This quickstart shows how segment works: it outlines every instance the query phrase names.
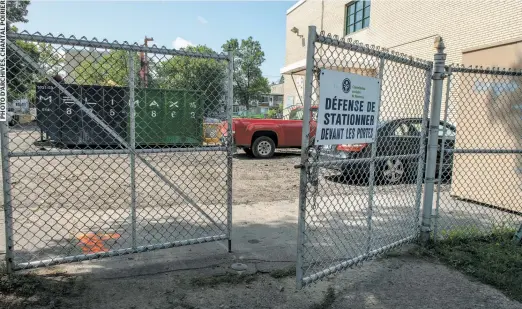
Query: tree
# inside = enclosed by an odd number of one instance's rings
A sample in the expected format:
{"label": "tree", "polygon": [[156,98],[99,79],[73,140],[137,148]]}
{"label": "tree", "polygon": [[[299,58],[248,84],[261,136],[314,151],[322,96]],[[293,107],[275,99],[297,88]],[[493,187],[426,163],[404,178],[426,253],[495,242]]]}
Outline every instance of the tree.
{"label": "tree", "polygon": [[[7,100],[10,102],[15,99],[22,98],[30,98],[29,94],[38,78],[38,71],[32,66],[13,49],[7,45],[7,72],[6,76],[8,83]],[[36,44],[22,41],[16,41],[15,44],[26,54],[35,61],[38,61],[40,55]]]}
{"label": "tree", "polygon": [[[7,67],[8,95],[8,103],[15,99],[23,98],[28,99],[33,103],[35,96],[35,82],[39,82],[46,81],[45,76],[28,62],[13,49],[8,44],[7,49]],[[19,48],[42,68],[49,75],[54,75],[61,69],[62,58],[58,55],[50,44],[40,43],[35,43],[19,40],[14,42]],[[17,32],[18,30],[13,24],[10,29],[10,32]]]}
{"label": "tree", "polygon": [[277,108],[271,108],[268,112],[268,118],[278,118],[282,116],[283,110],[283,105],[282,103],[278,105]]}
{"label": "tree", "polygon": [[[215,59],[201,58],[186,56],[174,56],[169,59],[158,63],[155,68],[157,82],[160,88],[179,89],[194,91],[201,93],[204,103],[204,114],[209,117],[213,116],[217,116],[224,110],[226,90],[225,88],[226,78],[226,63]],[[215,54],[215,52],[207,46],[200,45],[198,46],[190,46],[184,49],[185,51],[192,52],[199,54]]]}
{"label": "tree", "polygon": [[[7,45],[7,72],[8,90],[7,92],[9,101],[19,97],[29,89],[29,84],[35,77],[36,70],[33,68],[11,48]],[[7,28],[9,32],[17,32],[17,28],[11,24],[17,22],[27,22],[26,16],[27,14],[27,6],[29,5],[29,1],[21,1],[18,3],[9,0],[6,4]],[[39,55],[35,44],[19,41],[15,43],[34,60],[37,60]]]}
{"label": "tree", "polygon": [[6,15],[8,19],[7,24],[7,29],[11,30],[11,24],[13,23],[20,22],[26,23],[28,20],[25,18],[28,12],[27,8],[30,3],[30,1],[25,1],[19,0],[21,1],[7,1],[6,6]]}
{"label": "tree", "polygon": [[[8,97],[8,103],[15,99],[24,98],[28,99],[33,103],[35,96],[35,87],[34,83],[40,81],[45,81],[46,79],[39,71],[30,64],[13,49],[7,45],[7,63]],[[35,43],[18,40],[13,42],[27,55],[44,69],[47,74],[52,75],[56,74],[60,70],[62,62],[61,56],[53,49],[52,45],[43,43]],[[8,32],[17,32],[18,28],[11,23],[20,22],[27,22],[26,16],[28,12],[27,7],[31,1],[18,1],[18,3],[9,0],[6,7],[8,20]]]}
{"label": "tree", "polygon": [[285,75],[281,75],[279,82],[279,84],[280,84],[284,83],[284,79],[285,81],[284,76]]}
{"label": "tree", "polygon": [[247,38],[249,39],[242,40],[240,45],[237,39],[230,39],[221,47],[226,51],[232,51],[234,54],[234,72],[233,76],[234,84],[234,95],[239,104],[244,105],[249,108],[251,100],[263,94],[269,93],[270,89],[268,79],[263,77],[260,67],[265,60],[263,52],[259,41],[254,41],[252,37]]}
{"label": "tree", "polygon": [[[129,55],[127,51],[121,50],[113,50],[107,53],[100,54],[99,52],[85,50],[81,50],[74,54],[73,58],[83,59],[72,71],[69,77],[77,84],[90,85],[117,86],[127,86],[129,79]],[[140,63],[137,54],[134,58],[135,77],[136,85],[138,85],[139,78],[139,67]]]}

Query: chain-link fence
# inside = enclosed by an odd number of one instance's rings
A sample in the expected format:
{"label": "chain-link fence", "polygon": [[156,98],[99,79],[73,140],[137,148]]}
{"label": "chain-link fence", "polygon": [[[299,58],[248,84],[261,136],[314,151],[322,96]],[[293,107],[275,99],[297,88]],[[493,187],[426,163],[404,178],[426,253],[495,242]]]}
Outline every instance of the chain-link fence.
{"label": "chain-link fence", "polygon": [[229,55],[218,54],[205,47],[191,47],[181,50],[142,46],[135,44],[18,33],[8,33],[7,77],[9,101],[27,102],[26,110],[10,111],[10,126],[2,125],[2,152],[9,266],[14,269],[43,266],[58,263],[227,239],[230,246],[232,161],[231,142],[232,97],[231,64]]}
{"label": "chain-link fence", "polygon": [[498,231],[515,230],[522,222],[522,117],[522,71],[515,69],[506,70],[496,69],[470,68],[459,66],[448,67],[446,96],[442,114],[445,121],[452,124],[457,129],[440,130],[441,141],[439,151],[439,157],[444,157],[444,163],[439,168],[439,179],[436,190],[436,198],[434,228],[434,237],[471,236]]}
{"label": "chain-link fence", "polygon": [[[423,241],[456,235],[465,237],[490,234],[497,231],[515,232],[522,222],[522,146],[521,142],[522,122],[522,71],[515,69],[504,70],[445,66],[444,42],[439,36],[435,41],[434,62],[428,62],[324,34],[317,35],[314,27],[310,27],[306,74],[303,140],[298,236],[297,278],[298,286],[303,286],[421,236]],[[323,108],[328,109],[328,94],[320,94],[322,77],[329,86],[335,80],[326,78],[332,71],[340,77],[338,88],[344,91],[340,101],[358,97],[367,90],[360,87],[350,93],[350,78],[374,77],[379,86],[380,104],[376,134],[370,143],[319,145],[319,126],[333,119],[342,124],[344,120],[334,114],[319,117]],[[352,124],[346,123],[345,129],[350,130]],[[347,78],[348,90],[344,89]]]}
{"label": "chain-link fence", "polygon": [[[421,200],[423,172],[431,80],[431,63],[372,47],[323,35],[316,35],[315,28],[311,28],[308,47],[307,82],[305,90],[305,112],[305,122],[303,132],[303,142],[302,163],[297,277],[298,285],[305,285],[360,262],[417,237],[419,229],[419,208]],[[380,111],[377,115],[377,132],[374,144],[359,144],[318,146],[314,144],[321,83],[324,69],[378,78],[380,82]]]}

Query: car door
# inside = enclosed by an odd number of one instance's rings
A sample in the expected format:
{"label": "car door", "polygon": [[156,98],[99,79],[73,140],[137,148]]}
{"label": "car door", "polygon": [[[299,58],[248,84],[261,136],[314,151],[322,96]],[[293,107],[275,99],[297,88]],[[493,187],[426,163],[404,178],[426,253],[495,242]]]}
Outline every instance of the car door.
{"label": "car door", "polygon": [[280,120],[281,125],[284,131],[284,142],[283,140],[284,145],[282,145],[280,140],[280,145],[284,147],[300,147],[302,138],[303,116],[303,108],[299,108],[291,111],[288,120]]}
{"label": "car door", "polygon": [[442,161],[442,172],[444,177],[449,179],[451,177],[451,173],[453,160],[453,153],[445,151],[441,160],[441,150],[443,140],[444,142],[444,150],[451,150],[455,148],[456,131],[455,127],[448,123],[441,121],[439,125],[438,135],[437,162],[437,174],[440,170],[439,166]]}
{"label": "car door", "polygon": [[382,145],[380,142],[380,148],[386,152],[381,155],[391,156],[408,155],[418,153],[419,141],[420,134],[415,128],[412,124],[410,120],[403,120],[394,122],[392,126],[387,129],[388,136],[384,136],[380,137],[380,141],[382,141]]}

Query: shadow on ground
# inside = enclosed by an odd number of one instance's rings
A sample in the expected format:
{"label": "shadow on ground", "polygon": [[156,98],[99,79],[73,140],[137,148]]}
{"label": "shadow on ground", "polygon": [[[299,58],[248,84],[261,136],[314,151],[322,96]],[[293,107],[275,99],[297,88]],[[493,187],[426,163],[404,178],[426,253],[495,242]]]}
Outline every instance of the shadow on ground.
{"label": "shadow on ground", "polygon": [[266,159],[258,159],[245,153],[242,151],[235,154],[234,153],[234,158],[240,160],[276,160],[283,159],[291,157],[300,157],[301,153],[297,151],[276,151],[273,156],[272,158]]}
{"label": "shadow on ground", "polygon": [[[1,308],[113,308],[118,309],[139,308],[344,308],[473,308],[482,306],[500,308],[522,308],[518,303],[509,300],[499,292],[487,286],[471,281],[464,276],[435,263],[408,256],[380,259],[324,279],[299,292],[295,291],[296,229],[294,203],[247,205],[236,207],[233,235],[233,253],[226,252],[226,243],[222,241],[62,265],[19,273],[14,286],[3,285],[0,300]],[[307,275],[359,254],[367,245],[368,236],[364,209],[340,209],[321,215],[311,212],[315,219],[310,221],[305,259]],[[410,217],[397,215],[413,211],[409,205],[383,207],[375,204],[372,249],[407,236],[409,232],[403,229]],[[205,224],[190,225],[174,220],[156,220],[138,226],[137,234],[149,243],[160,242],[183,235],[180,231],[191,231],[202,236],[212,230]],[[64,252],[64,246],[71,252],[78,252],[77,240],[72,237],[66,239],[58,238],[47,248],[37,255],[42,258]],[[121,233],[123,237],[108,245],[115,249],[129,245],[128,232],[129,226],[119,222],[121,231],[103,231]],[[274,219],[261,224],[259,216],[278,213]],[[230,268],[235,263],[246,264],[246,269],[239,272]],[[18,252],[20,258],[31,256],[36,252]],[[351,225],[347,226],[343,218],[350,218]],[[223,231],[222,226],[213,231]]]}

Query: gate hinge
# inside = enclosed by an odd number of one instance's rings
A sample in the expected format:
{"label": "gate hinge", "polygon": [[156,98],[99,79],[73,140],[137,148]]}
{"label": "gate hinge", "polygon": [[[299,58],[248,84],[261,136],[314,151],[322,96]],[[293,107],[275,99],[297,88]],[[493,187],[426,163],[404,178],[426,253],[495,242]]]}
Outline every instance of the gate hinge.
{"label": "gate hinge", "polygon": [[300,169],[305,167],[305,165],[301,164],[296,164],[298,165],[294,165],[295,170],[296,169]]}
{"label": "gate hinge", "polygon": [[432,78],[430,79],[435,80],[443,80],[450,75],[444,72],[442,73],[434,73],[432,74]]}

